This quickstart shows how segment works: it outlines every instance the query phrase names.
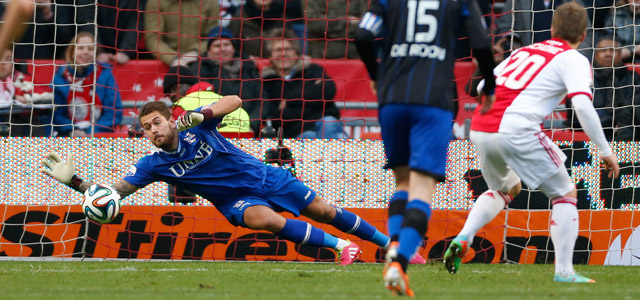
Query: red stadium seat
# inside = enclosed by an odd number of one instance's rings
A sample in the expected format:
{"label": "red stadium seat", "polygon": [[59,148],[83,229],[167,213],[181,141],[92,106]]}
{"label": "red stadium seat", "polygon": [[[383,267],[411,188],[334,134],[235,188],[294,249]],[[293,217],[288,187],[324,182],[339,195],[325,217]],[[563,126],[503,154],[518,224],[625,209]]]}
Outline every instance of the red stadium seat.
{"label": "red stadium seat", "polygon": [[[377,120],[378,112],[375,108],[376,98],[370,88],[370,80],[364,64],[359,60],[349,60],[339,59],[333,60],[311,59],[312,62],[322,65],[330,77],[334,80],[337,89],[335,99],[339,104],[343,118],[348,119]],[[159,99],[163,96],[162,83],[164,76],[168,69],[164,63],[154,60],[133,60],[126,64],[114,66],[112,70],[119,87],[123,103],[127,107],[136,107],[142,102]],[[468,95],[465,87],[477,67],[471,61],[457,61],[454,71],[459,104],[457,122],[461,123],[472,116],[472,107],[476,105],[476,100]],[[35,60],[28,64],[28,71],[34,76],[34,83],[46,85],[51,83],[56,68],[65,64],[60,60]],[[569,133],[572,131],[554,130],[550,135],[555,140],[573,139],[577,141],[587,139],[583,132]],[[255,61],[260,71],[269,61],[265,59]],[[125,117],[137,112],[137,108],[127,108],[124,112]],[[566,118],[565,112],[554,113],[554,119]],[[345,107],[348,102],[358,103],[360,108],[351,108]],[[640,67],[629,65],[630,69],[640,73]],[[378,139],[377,135],[370,135],[363,133],[363,139],[371,136]],[[242,137],[234,135],[228,137]]]}

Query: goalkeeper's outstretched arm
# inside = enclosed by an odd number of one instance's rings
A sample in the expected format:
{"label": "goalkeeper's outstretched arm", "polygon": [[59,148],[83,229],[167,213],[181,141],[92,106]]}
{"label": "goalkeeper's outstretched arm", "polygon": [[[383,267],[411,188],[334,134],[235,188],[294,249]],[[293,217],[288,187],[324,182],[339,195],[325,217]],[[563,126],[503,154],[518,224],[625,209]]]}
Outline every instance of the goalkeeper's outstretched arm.
{"label": "goalkeeper's outstretched arm", "polygon": [[177,127],[178,131],[182,131],[194,127],[207,120],[214,118],[220,118],[234,111],[242,106],[242,100],[237,96],[233,95],[229,95],[223,97],[219,100],[211,105],[202,107],[197,110],[190,110],[186,112],[176,120]]}
{"label": "goalkeeper's outstretched arm", "polygon": [[[84,193],[88,188],[94,184],[93,182],[85,181],[75,175],[75,165],[71,154],[68,155],[66,161],[63,161],[57,153],[53,152],[48,154],[46,158],[42,161],[44,166],[42,171],[52,177],[79,192]],[[139,188],[121,179],[113,187],[118,193],[122,199],[136,191]]]}

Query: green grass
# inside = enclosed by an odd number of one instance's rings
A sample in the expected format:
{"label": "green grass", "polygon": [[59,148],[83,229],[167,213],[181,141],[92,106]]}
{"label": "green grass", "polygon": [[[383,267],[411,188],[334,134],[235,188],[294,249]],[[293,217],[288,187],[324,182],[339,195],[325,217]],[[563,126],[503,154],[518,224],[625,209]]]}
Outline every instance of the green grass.
{"label": "green grass", "polygon": [[[0,261],[0,299],[184,299],[386,299],[391,297],[382,284],[382,264],[357,264],[345,267],[324,263],[230,262],[123,262],[119,261],[95,262]],[[640,273],[637,267],[590,266],[577,266],[577,270],[586,276],[597,280],[597,284],[561,284],[552,282],[553,265],[503,265],[471,264],[463,265],[459,273],[455,275],[448,274],[440,262],[421,266],[410,266],[411,285],[418,299],[569,299],[637,299]]]}

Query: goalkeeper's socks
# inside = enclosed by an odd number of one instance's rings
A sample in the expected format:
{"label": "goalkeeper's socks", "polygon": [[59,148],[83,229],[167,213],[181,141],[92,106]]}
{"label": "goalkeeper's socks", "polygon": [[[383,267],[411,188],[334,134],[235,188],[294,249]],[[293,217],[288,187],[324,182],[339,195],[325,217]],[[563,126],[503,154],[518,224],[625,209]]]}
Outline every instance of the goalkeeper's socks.
{"label": "goalkeeper's socks", "polygon": [[408,200],[408,195],[407,191],[396,191],[393,197],[390,201],[388,209],[388,233],[392,241],[398,241],[398,237],[401,227],[405,210]]}
{"label": "goalkeeper's socks", "polygon": [[479,196],[470,212],[466,221],[459,235],[466,235],[470,244],[478,230],[479,230],[496,217],[499,212],[510,202],[510,195],[493,190],[488,190]]}
{"label": "goalkeeper's socks", "polygon": [[427,230],[428,221],[430,217],[431,211],[430,205],[423,201],[415,199],[407,204],[404,216],[402,227],[400,231],[399,238],[398,257],[393,261],[398,261],[401,265],[404,271],[406,272],[409,259],[412,257],[422,242]]}
{"label": "goalkeeper's socks", "polygon": [[555,254],[555,273],[567,276],[574,273],[572,261],[573,259],[573,252],[579,229],[578,214],[576,206],[578,199],[571,197],[561,197],[552,200],[553,207],[550,228],[550,233],[554,248]]}
{"label": "goalkeeper's socks", "polygon": [[281,231],[277,233],[278,236],[301,245],[309,245],[319,247],[324,247],[336,249],[339,244],[340,239],[326,233],[322,230],[313,226],[310,224],[302,221],[291,219],[287,219],[285,225]]}
{"label": "goalkeeper's socks", "polygon": [[329,224],[346,233],[352,234],[362,239],[372,242],[381,247],[386,248],[390,242],[389,238],[367,222],[356,215],[346,210],[340,208],[336,208],[336,216]]}

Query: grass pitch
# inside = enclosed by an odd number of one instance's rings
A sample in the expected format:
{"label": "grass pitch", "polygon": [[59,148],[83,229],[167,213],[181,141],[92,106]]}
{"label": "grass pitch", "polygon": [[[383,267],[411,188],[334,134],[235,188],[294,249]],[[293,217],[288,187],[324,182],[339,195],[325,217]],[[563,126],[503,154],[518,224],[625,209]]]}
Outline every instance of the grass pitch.
{"label": "grass pitch", "polygon": [[[344,267],[325,263],[233,262],[133,262],[112,261],[92,262],[66,261],[62,262],[40,261],[0,261],[0,299],[173,299],[359,299],[387,299],[392,297],[382,285],[382,264],[356,264]],[[411,287],[415,290],[417,299],[489,299],[638,299],[638,285],[640,274],[638,267],[588,266],[577,266],[577,270],[584,275],[596,279],[597,284],[561,284],[552,282],[553,265],[509,265],[467,264],[462,266],[459,274],[452,275],[446,272],[442,263],[436,262],[421,266],[410,266]]]}

